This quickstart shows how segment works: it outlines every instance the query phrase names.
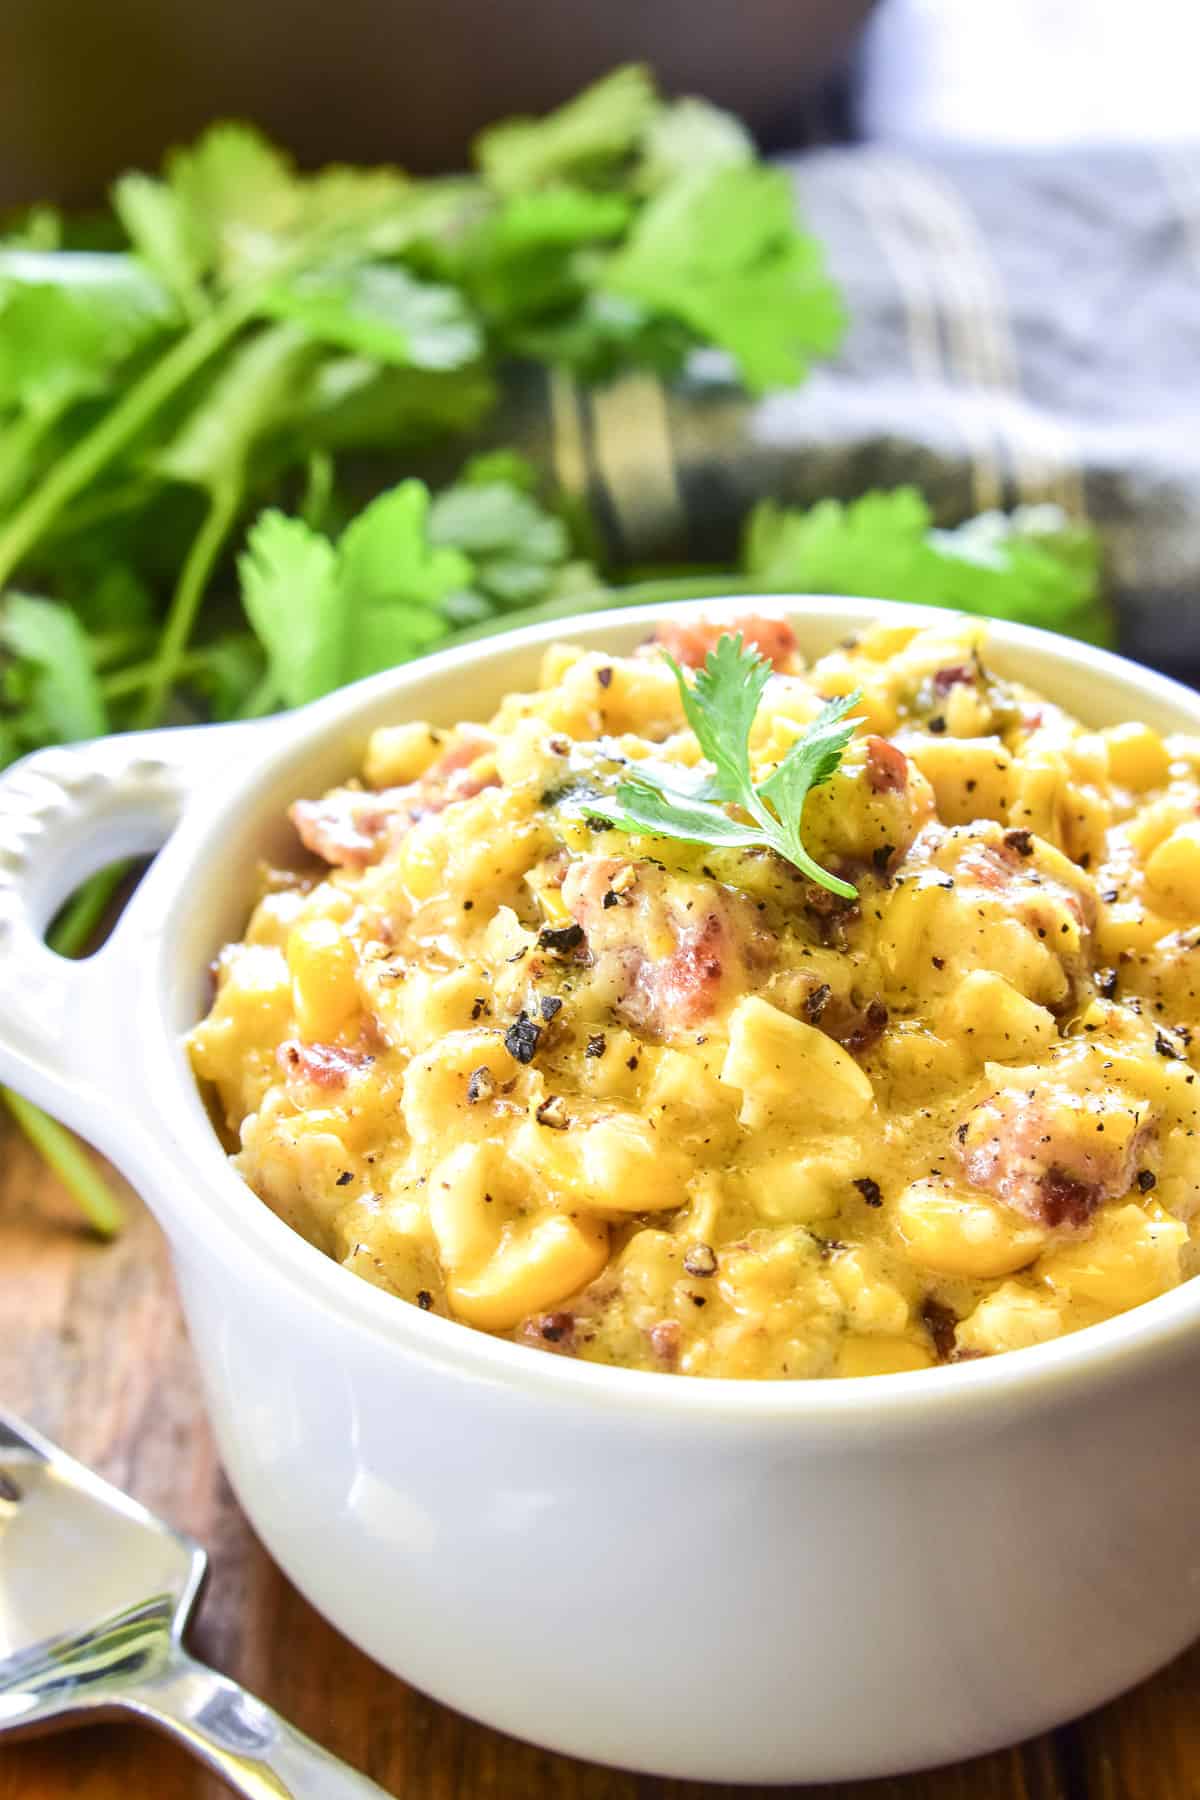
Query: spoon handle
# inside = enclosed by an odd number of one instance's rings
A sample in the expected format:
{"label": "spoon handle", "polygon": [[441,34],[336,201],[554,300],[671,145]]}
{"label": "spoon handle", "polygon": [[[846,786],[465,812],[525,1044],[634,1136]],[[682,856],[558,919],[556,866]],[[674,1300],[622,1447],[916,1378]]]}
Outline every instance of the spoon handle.
{"label": "spoon handle", "polygon": [[147,1680],[113,1694],[113,1701],[178,1741],[246,1800],[390,1800],[383,1789],[326,1751],[237,1684],[176,1648],[168,1660]]}

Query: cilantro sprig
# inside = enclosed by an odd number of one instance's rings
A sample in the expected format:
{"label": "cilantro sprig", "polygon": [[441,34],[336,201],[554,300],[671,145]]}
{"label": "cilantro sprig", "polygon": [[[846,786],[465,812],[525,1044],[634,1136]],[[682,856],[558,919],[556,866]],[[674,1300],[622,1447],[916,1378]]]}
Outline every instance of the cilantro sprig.
{"label": "cilantro sprig", "polygon": [[845,899],[856,899],[857,889],[816,862],[802,842],[803,810],[808,793],[834,775],[858,721],[847,717],[861,696],[856,692],[829,701],[765,780],[756,784],[750,762],[749,737],[772,666],[738,635],[722,634],[690,685],[675,659],[662,652],[676,679],[686,718],[712,771],[695,777],[681,768],[649,762],[634,769],[618,784],[613,810],[590,804],[586,810],[619,830],[726,848],[769,847],[811,880]]}

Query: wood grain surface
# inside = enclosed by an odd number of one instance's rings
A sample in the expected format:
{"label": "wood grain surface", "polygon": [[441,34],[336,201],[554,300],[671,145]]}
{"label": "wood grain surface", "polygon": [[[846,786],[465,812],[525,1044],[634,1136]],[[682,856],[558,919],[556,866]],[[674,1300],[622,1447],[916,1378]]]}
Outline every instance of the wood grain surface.
{"label": "wood grain surface", "polygon": [[[259,1545],[228,1488],[212,1445],[161,1236],[132,1194],[127,1228],[113,1245],[99,1244],[77,1226],[67,1200],[11,1127],[2,1127],[0,1148],[0,1399],[130,1493],[201,1540],[211,1553],[213,1575],[192,1641],[198,1654],[230,1673],[402,1800],[701,1800],[782,1790],[721,1789],[634,1776],[550,1755],[469,1722],[404,1685],[357,1652],[298,1596]],[[1200,1793],[1200,1645],[1151,1682],[1083,1722],[1015,1750],[927,1774],[879,1782],[795,1790],[816,1800],[1196,1800]],[[23,1744],[0,1744],[0,1800],[217,1800],[226,1790],[165,1742],[134,1726],[108,1725]]]}

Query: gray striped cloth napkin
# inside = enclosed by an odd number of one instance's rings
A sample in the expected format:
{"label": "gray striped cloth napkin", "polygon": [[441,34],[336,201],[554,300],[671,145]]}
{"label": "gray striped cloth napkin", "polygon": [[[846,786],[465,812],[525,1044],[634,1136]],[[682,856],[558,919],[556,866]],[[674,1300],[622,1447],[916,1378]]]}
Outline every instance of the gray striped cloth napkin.
{"label": "gray striped cloth napkin", "polygon": [[944,525],[984,509],[1051,500],[1100,531],[1126,652],[1168,668],[1200,667],[1200,149],[912,153],[863,145],[810,152],[789,161],[801,211],[821,239],[848,302],[851,324],[842,353],[796,390],[748,401],[716,364],[666,388],[651,376],[631,376],[593,393],[557,374],[536,394],[514,395],[498,433],[536,439],[568,494],[588,498],[617,560],[629,564],[734,561],[741,520],[764,495],[801,503],[912,481],[924,490]]}

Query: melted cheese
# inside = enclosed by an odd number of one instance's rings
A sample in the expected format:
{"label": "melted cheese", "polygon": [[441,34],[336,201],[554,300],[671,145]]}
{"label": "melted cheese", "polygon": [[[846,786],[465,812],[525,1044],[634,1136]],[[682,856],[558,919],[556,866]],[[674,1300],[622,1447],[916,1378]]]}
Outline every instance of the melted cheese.
{"label": "melted cheese", "polygon": [[768,852],[712,850],[606,830],[587,814],[632,762],[697,763],[669,670],[649,651],[623,659],[555,647],[537,693],[508,697],[487,729],[399,726],[375,734],[366,777],[294,812],[318,864],[301,873],[272,872],[243,940],[221,953],[215,1004],[189,1043],[244,1178],[262,1199],[345,1267],[405,1300],[559,1354],[689,1375],[793,1378],[907,1369],[1039,1343],[1154,1297],[1193,1272],[1200,1192],[1193,1031],[1200,1021],[1200,744],[1129,724],[1089,733],[1051,702],[991,676],[981,633],[879,629],[806,669],[783,640],[752,737],[756,775],[765,777],[828,695],[860,687],[862,725],[833,780],[809,796],[803,828],[811,852],[857,885],[857,903],[843,903]]}

